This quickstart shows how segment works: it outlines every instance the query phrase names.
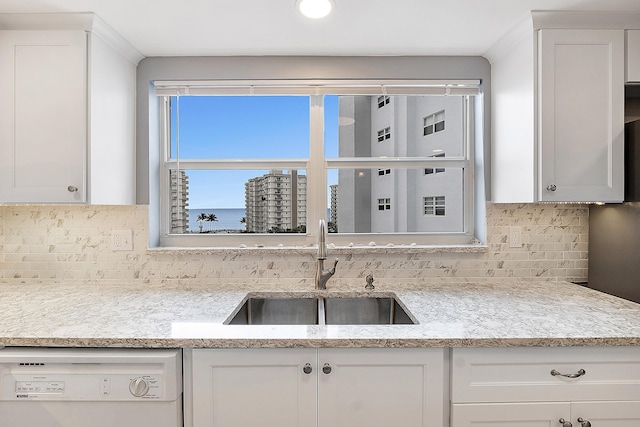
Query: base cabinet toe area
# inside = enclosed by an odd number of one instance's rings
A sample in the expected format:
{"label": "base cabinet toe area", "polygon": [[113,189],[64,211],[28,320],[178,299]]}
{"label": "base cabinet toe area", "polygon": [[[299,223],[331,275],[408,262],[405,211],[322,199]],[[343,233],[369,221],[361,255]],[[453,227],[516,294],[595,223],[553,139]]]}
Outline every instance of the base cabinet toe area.
{"label": "base cabinet toe area", "polygon": [[555,427],[625,427],[640,426],[640,349],[635,347],[593,348],[569,348],[456,349],[452,351],[452,392],[451,427],[457,427]]}
{"label": "base cabinet toe area", "polygon": [[362,426],[443,427],[446,422],[445,380],[448,376],[444,349],[329,349],[292,349],[193,349],[190,356],[192,395],[185,399],[185,404],[186,426],[215,427],[243,426],[318,427]]}

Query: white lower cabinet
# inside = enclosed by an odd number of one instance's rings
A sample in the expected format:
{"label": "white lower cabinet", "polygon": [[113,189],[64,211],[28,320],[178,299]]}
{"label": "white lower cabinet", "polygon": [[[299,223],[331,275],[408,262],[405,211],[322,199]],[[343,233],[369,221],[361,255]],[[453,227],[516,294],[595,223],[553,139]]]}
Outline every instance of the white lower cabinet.
{"label": "white lower cabinet", "polygon": [[640,426],[640,402],[636,401],[625,402],[537,403],[470,404],[452,404],[452,426],[459,427],[501,427],[505,426],[522,427],[565,427],[635,427]]}
{"label": "white lower cabinet", "polygon": [[635,427],[640,426],[640,351],[637,347],[577,348],[512,348],[456,349],[452,351],[452,369],[451,384],[452,394],[451,427]]}
{"label": "white lower cabinet", "polygon": [[187,419],[186,425],[225,427],[235,426],[330,427],[363,426],[444,427],[446,418],[445,382],[448,377],[444,349],[299,349],[192,349],[192,395],[185,411],[191,414],[192,420]]}

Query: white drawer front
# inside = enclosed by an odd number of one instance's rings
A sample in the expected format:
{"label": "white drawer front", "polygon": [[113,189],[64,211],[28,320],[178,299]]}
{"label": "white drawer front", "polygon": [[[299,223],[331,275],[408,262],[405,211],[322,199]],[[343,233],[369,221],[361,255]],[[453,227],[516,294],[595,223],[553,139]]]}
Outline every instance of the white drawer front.
{"label": "white drawer front", "polygon": [[[640,400],[640,347],[573,347],[571,348],[482,348],[454,349],[452,361],[452,399],[453,403],[498,402],[608,400]],[[573,375],[574,378],[550,374],[553,369],[560,374]]]}

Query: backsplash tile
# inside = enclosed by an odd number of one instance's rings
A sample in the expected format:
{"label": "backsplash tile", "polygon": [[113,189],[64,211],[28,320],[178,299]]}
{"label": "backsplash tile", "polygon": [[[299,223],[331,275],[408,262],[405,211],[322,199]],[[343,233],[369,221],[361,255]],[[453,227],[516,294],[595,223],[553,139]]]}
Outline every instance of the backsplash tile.
{"label": "backsplash tile", "polygon": [[[216,286],[244,282],[261,283],[278,283],[295,286],[312,284],[315,264],[314,254],[312,250],[291,251],[281,254],[266,252],[148,251],[148,206],[118,206],[20,205],[16,206],[0,206],[0,283],[53,282],[104,283],[109,282],[163,283],[172,282]],[[537,278],[543,280],[586,280],[588,259],[588,207],[584,205],[512,204],[488,204],[487,209],[487,246],[485,250],[463,251],[444,251],[369,253],[340,249],[329,255],[340,260],[336,275],[330,281],[335,286],[352,286],[354,282],[359,284],[370,271],[374,273],[377,284],[399,279],[403,281],[430,280],[468,280],[479,281],[498,278]],[[134,234],[134,251],[112,251],[110,237],[113,229],[132,229]],[[508,238],[511,226],[522,227],[522,248],[510,248]]]}

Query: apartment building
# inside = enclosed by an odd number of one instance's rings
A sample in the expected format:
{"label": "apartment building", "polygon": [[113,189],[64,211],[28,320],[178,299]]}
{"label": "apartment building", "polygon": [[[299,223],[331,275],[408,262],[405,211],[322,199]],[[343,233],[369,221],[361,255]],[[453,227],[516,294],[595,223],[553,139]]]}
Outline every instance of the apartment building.
{"label": "apartment building", "polygon": [[189,227],[189,217],[188,213],[189,197],[189,179],[185,172],[181,170],[180,171],[172,170],[170,173],[170,225],[170,232],[173,234],[183,234],[187,232]]}
{"label": "apartment building", "polygon": [[245,208],[246,228],[247,232],[261,233],[274,232],[301,231],[302,227],[306,227],[306,216],[307,186],[306,175],[301,175],[295,170],[289,171],[273,170],[265,175],[251,179],[245,183]]}
{"label": "apartment building", "polygon": [[[338,186],[336,200],[336,221],[340,233],[463,231],[463,172],[461,168],[424,167],[418,168],[380,168],[376,169],[341,169],[338,174]],[[354,125],[341,127],[339,131],[339,157],[415,158],[463,157],[465,148],[464,99],[459,96],[385,96],[341,96],[339,100],[339,116],[345,118],[350,118]]]}

